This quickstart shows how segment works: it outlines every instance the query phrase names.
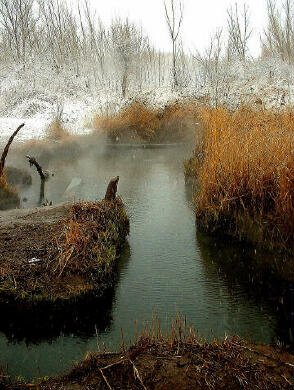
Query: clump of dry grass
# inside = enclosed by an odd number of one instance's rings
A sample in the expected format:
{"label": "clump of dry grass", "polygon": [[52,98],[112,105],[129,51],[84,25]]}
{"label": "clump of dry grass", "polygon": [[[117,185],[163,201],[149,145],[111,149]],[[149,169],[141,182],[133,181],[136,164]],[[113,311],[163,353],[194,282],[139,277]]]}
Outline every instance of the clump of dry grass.
{"label": "clump of dry grass", "polygon": [[30,139],[18,146],[18,150],[24,153],[29,154],[34,154],[35,151],[39,152],[44,150],[46,152],[49,148],[56,147],[57,143],[68,148],[73,142],[75,138],[74,136],[71,136],[67,129],[64,128],[62,124],[60,119],[57,117],[49,124],[46,130],[44,138],[36,139]]}
{"label": "clump of dry grass", "polygon": [[[154,319],[151,324],[131,347],[127,349],[122,339],[121,352],[88,352],[84,360],[74,366],[70,372],[61,376],[44,380],[35,386],[43,390],[71,388],[78,383],[84,386],[99,389],[127,389],[131,390],[144,389],[166,389],[189,390],[195,388],[200,390],[223,389],[242,389],[246,390],[257,389],[290,390],[293,386],[292,374],[293,356],[279,348],[250,344],[237,337],[227,337],[223,340],[209,342],[199,338],[193,328],[186,326],[186,322],[178,318],[173,325],[170,331],[163,335],[158,320]],[[3,382],[4,388],[19,390],[28,386],[27,384],[13,384],[5,378]]]}
{"label": "clump of dry grass", "polygon": [[118,248],[129,232],[129,220],[126,214],[122,201],[118,198],[113,202],[102,201],[97,203],[89,202],[83,202],[75,203],[71,209],[70,215],[64,224],[61,234],[57,240],[58,254],[57,253],[59,275],[65,272],[73,273],[77,272],[81,275],[93,272],[100,277],[112,270],[113,263],[117,256]]}
{"label": "clump of dry grass", "polygon": [[194,104],[189,102],[181,104],[176,102],[168,105],[163,109],[157,109],[148,107],[141,102],[136,101],[129,106],[123,109],[117,114],[111,117],[96,115],[93,120],[94,130],[105,130],[109,136],[111,140],[123,142],[133,141],[138,142],[145,142],[180,141],[187,136],[188,132],[195,127],[195,123],[197,119],[197,110]]}
{"label": "clump of dry grass", "polygon": [[294,139],[293,135],[294,119],[292,110],[288,109],[281,112],[263,111],[257,111],[244,107],[235,112],[230,112],[224,108],[210,109],[200,109],[200,115],[205,128],[205,136],[202,146],[204,152],[200,159],[197,154],[186,165],[187,174],[197,174],[199,185],[195,198],[197,219],[200,224],[209,230],[217,230],[224,227],[230,233],[244,235],[254,242],[271,247],[293,250],[292,246],[294,230],[294,201],[293,197],[294,189]]}
{"label": "clump of dry grass", "polygon": [[47,134],[47,139],[54,141],[63,141],[67,139],[70,135],[68,131],[63,127],[60,119],[59,118],[55,118],[48,127],[46,132]]}

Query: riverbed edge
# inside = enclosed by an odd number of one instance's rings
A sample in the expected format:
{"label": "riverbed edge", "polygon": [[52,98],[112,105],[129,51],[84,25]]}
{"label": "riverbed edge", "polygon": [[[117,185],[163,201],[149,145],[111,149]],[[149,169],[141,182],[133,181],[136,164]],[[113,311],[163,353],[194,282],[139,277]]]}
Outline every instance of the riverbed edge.
{"label": "riverbed edge", "polygon": [[[41,286],[32,290],[22,289],[17,279],[18,275],[5,276],[5,268],[9,269],[9,256],[3,256],[1,261],[0,298],[1,304],[9,304],[14,306],[25,305],[29,307],[52,304],[75,303],[85,298],[89,295],[99,297],[114,284],[116,263],[129,231],[129,220],[122,200],[118,197],[113,201],[63,203],[55,206],[41,207],[23,211],[23,217],[21,210],[15,210],[15,224],[10,230],[18,233],[24,230],[21,224],[25,224],[39,233],[38,228],[42,228],[43,221],[37,220],[44,213],[44,231],[48,225],[59,225],[56,236],[50,236],[45,248],[47,252],[42,256],[44,250],[42,246],[35,252],[28,253],[31,260],[19,267],[30,267],[33,273],[40,274],[48,269],[44,266],[45,260],[56,264],[57,275],[51,276],[62,286],[63,271],[67,281],[74,283],[66,291],[55,289],[54,285],[44,293]],[[86,264],[80,276],[78,260],[86,259],[87,254],[92,255],[92,264]],[[14,211],[0,213],[2,223],[7,215],[9,225],[14,223]],[[91,224],[87,232],[91,242],[82,242],[86,237],[83,230],[79,232],[80,226]],[[9,230],[1,227],[0,235],[4,243]],[[73,259],[68,257],[67,252],[73,257],[76,264],[68,265],[66,261]],[[88,248],[93,241],[96,245],[91,254]],[[91,277],[87,278],[87,267]],[[19,224],[19,230],[13,228]],[[77,212],[81,212],[81,216],[77,216]],[[95,264],[95,256],[97,256],[97,264]],[[26,259],[18,259],[19,262]],[[52,213],[56,215],[52,218]]]}
{"label": "riverbed edge", "polygon": [[144,388],[160,390],[170,388],[176,388],[180,390],[187,390],[196,385],[199,390],[205,390],[210,389],[212,385],[235,389],[243,388],[250,389],[256,386],[265,386],[269,389],[291,389],[293,385],[293,370],[294,356],[281,347],[257,344],[251,344],[235,336],[209,342],[194,336],[187,338],[180,333],[175,336],[161,336],[155,340],[152,335],[145,335],[127,349],[123,346],[121,352],[88,352],[84,360],[77,363],[66,373],[60,376],[35,379],[34,383],[13,382],[8,378],[2,378],[2,385],[4,390],[20,390],[25,389],[29,386],[40,390],[63,389],[86,389],[90,388],[101,389],[127,388],[132,389]]}

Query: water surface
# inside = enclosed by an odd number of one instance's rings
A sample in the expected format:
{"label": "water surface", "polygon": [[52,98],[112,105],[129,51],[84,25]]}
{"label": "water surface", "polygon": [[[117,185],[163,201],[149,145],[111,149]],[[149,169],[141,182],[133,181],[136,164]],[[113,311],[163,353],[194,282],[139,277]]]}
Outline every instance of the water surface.
{"label": "water surface", "polygon": [[[280,299],[278,291],[269,295],[268,287],[257,289],[252,287],[244,262],[249,255],[246,250],[196,231],[195,220],[189,188],[185,184],[183,172],[183,161],[192,151],[186,147],[154,149],[105,147],[84,155],[81,159],[69,162],[51,161],[48,168],[56,173],[46,185],[46,197],[54,203],[73,198],[87,200],[102,199],[110,177],[120,176],[118,191],[124,201],[131,220],[131,229],[129,237],[118,264],[118,279],[113,289],[103,301],[93,299],[74,308],[58,311],[26,314],[24,309],[18,314],[7,312],[0,326],[0,359],[2,366],[8,365],[10,374],[30,377],[57,374],[69,368],[73,362],[82,359],[88,350],[96,350],[105,343],[109,349],[116,349],[121,341],[121,328],[126,341],[133,339],[137,330],[144,321],[150,321],[154,312],[160,319],[162,328],[168,326],[177,314],[185,315],[188,321],[205,337],[221,337],[227,334],[236,334],[254,341],[269,343],[275,340],[288,338],[288,324],[275,301]],[[39,177],[33,172],[33,186],[21,192],[22,198],[28,199],[22,205],[26,207],[34,206],[38,200]],[[82,183],[64,197],[64,192],[74,176],[82,179]],[[238,262],[242,262],[243,267],[237,267]]]}

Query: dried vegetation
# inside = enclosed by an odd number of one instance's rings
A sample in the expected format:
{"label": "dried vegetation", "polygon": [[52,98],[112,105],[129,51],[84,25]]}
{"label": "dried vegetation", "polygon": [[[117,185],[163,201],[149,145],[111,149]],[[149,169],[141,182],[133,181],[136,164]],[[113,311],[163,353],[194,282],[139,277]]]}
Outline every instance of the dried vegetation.
{"label": "dried vegetation", "polygon": [[70,137],[70,136],[69,132],[65,129],[61,122],[61,120],[57,117],[51,122],[47,129],[46,135],[48,140],[59,141],[64,141]]}
{"label": "dried vegetation", "polygon": [[195,195],[196,214],[199,225],[210,231],[218,231],[224,228],[229,234],[244,236],[252,242],[272,248],[293,251],[294,221],[294,161],[293,157],[294,147],[294,120],[293,111],[288,109],[278,112],[255,110],[244,107],[235,112],[231,112],[223,108],[211,109],[200,109],[199,113],[205,130],[203,141],[197,145],[193,156],[186,164],[186,174],[196,178],[199,185]]}
{"label": "dried vegetation", "polygon": [[103,201],[95,203],[77,203],[73,205],[64,205],[35,210],[33,213],[29,211],[23,211],[23,217],[19,215],[10,222],[2,221],[2,227],[0,231],[1,244],[0,263],[0,290],[2,299],[6,299],[47,300],[65,299],[80,295],[88,291],[97,291],[100,295],[112,282],[114,265],[120,247],[129,231],[129,221],[122,202],[119,198],[112,202]]}
{"label": "dried vegetation", "polygon": [[184,140],[190,133],[194,126],[197,119],[197,110],[195,104],[190,102],[180,103],[177,102],[167,105],[162,109],[148,107],[145,103],[138,101],[134,101],[133,103],[120,111],[115,115],[111,116],[100,116],[96,115],[93,119],[93,123],[94,131],[105,130],[112,141],[127,142],[144,142],[148,143],[167,142],[176,142]]}
{"label": "dried vegetation", "polygon": [[[266,389],[270,390],[289,389],[293,387],[292,373],[293,369],[293,356],[279,348],[251,345],[236,337],[227,337],[221,341],[216,340],[209,342],[202,340],[193,329],[187,326],[185,320],[177,319],[169,333],[163,334],[158,321],[153,320],[151,325],[146,328],[133,346],[127,350],[123,344],[121,353],[90,353],[67,374],[58,378],[52,378],[42,382],[37,386],[41,390],[66,389],[72,388],[109,390],[122,389],[137,390],[141,389],[156,390],[170,389],[187,390],[194,388],[201,390],[224,389],[237,390]],[[8,385],[7,388],[21,389],[28,385]]]}

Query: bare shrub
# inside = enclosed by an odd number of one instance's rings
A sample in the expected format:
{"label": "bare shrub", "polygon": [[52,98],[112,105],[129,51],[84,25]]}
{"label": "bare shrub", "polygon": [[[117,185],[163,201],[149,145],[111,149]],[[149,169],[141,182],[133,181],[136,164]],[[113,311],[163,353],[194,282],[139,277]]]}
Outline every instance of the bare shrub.
{"label": "bare shrub", "polygon": [[284,0],[281,8],[277,7],[276,1],[272,0],[267,0],[267,10],[268,24],[262,39],[263,53],[265,54],[278,55],[283,61],[287,61],[289,63],[293,63],[294,57],[294,15],[293,4],[288,0]]}
{"label": "bare shrub", "polygon": [[234,56],[241,60],[245,61],[248,50],[248,42],[252,32],[250,26],[249,11],[248,7],[244,2],[243,7],[243,11],[241,15],[239,14],[238,5],[239,4],[235,3],[235,7],[227,10],[228,20],[227,19],[229,37],[228,42],[228,58],[234,57]]}
{"label": "bare shrub", "polygon": [[177,2],[174,0],[169,0],[169,7],[165,0],[164,3],[165,15],[168,28],[169,34],[172,44],[172,72],[173,88],[177,87],[179,84],[178,75],[179,71],[178,66],[178,60],[177,62],[179,51],[179,47],[178,43],[179,39],[179,35],[183,19],[183,4],[181,1]]}

